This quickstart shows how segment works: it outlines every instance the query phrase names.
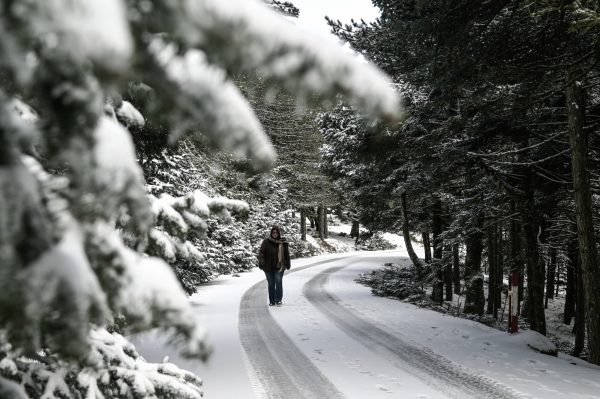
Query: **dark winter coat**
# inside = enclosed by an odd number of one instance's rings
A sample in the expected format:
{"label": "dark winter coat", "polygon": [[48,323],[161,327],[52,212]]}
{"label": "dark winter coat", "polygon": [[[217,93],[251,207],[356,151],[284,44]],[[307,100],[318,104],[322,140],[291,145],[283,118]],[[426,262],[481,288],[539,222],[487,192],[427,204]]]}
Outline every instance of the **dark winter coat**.
{"label": "dark winter coat", "polygon": [[263,239],[258,256],[259,268],[265,271],[278,271],[278,260],[279,242],[281,242],[283,246],[283,267],[288,270],[290,269],[290,262],[289,245],[287,241],[283,238],[275,240],[270,237]]}

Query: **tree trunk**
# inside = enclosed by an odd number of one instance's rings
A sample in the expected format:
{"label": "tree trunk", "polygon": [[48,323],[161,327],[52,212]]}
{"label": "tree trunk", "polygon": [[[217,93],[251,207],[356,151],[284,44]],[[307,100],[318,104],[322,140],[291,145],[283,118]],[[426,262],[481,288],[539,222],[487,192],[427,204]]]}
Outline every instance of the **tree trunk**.
{"label": "tree trunk", "polygon": [[550,247],[550,262],[548,266],[547,272],[546,285],[545,307],[547,310],[548,300],[554,298],[554,289],[556,272],[557,258],[557,251],[555,247]]}
{"label": "tree trunk", "polygon": [[[452,267],[453,267],[452,261],[447,261],[444,271],[445,298],[446,301],[453,301],[453,271]],[[443,259],[450,260],[450,256],[447,255],[451,250],[447,245],[444,251],[446,254]]]}
{"label": "tree trunk", "polygon": [[577,283],[576,276],[576,270],[578,259],[578,246],[575,236],[569,243],[567,250],[568,259],[569,259],[566,269],[567,274],[566,291],[563,320],[564,324],[570,325],[573,317],[575,316],[576,296]]}
{"label": "tree trunk", "polygon": [[488,292],[487,307],[486,314],[494,314],[495,310],[495,301],[497,284],[496,279],[497,274],[496,265],[496,247],[495,227],[493,224],[493,220],[490,220],[490,224],[487,228],[487,248],[488,270]]}
{"label": "tree trunk", "polygon": [[301,239],[302,241],[306,241],[307,228],[306,221],[306,212],[304,208],[301,208],[300,213],[300,221],[301,235]]}
{"label": "tree trunk", "polygon": [[324,232],[325,219],[324,214],[324,207],[321,203],[318,208],[318,224],[319,236],[322,241],[325,237]]}
{"label": "tree trunk", "polygon": [[350,237],[354,238],[358,238],[359,236],[359,228],[360,226],[358,221],[353,221],[350,233]]}
{"label": "tree trunk", "polygon": [[407,201],[406,194],[404,191],[401,195],[402,221],[402,228],[405,245],[410,258],[417,271],[417,276],[420,280],[422,277],[423,269],[423,265],[422,261],[418,257],[415,252],[411,242],[407,212]]}
{"label": "tree trunk", "polygon": [[510,201],[510,206],[511,217],[510,226],[510,269],[509,267],[510,272],[519,272],[518,307],[518,314],[520,314],[520,305],[523,300],[523,273],[524,269],[523,265],[521,243],[522,237],[520,221],[514,216],[516,212],[516,206],[514,201]]}
{"label": "tree trunk", "polygon": [[323,229],[325,238],[329,238],[328,221],[329,219],[327,211],[327,209],[324,204],[323,207],[323,224],[324,228]]}
{"label": "tree trunk", "polygon": [[580,356],[585,344],[586,308],[585,304],[586,300],[586,293],[584,287],[584,278],[582,275],[582,266],[578,255],[578,260],[575,271],[577,283],[576,308],[575,324],[573,329],[575,334],[575,343],[573,351],[573,356]]}
{"label": "tree trunk", "polygon": [[460,282],[461,278],[460,273],[459,247],[457,243],[452,246],[453,272],[454,293],[460,294],[461,290],[461,286]]}
{"label": "tree trunk", "polygon": [[582,272],[583,286],[585,293],[585,311],[588,317],[587,324],[588,343],[589,353],[588,361],[594,364],[600,364],[600,268],[598,264],[593,219],[592,199],[590,185],[588,154],[588,131],[584,129],[585,121],[585,91],[581,81],[577,81],[579,70],[570,70],[567,79],[570,83],[566,90],[569,132],[571,151],[571,163],[575,197],[575,206],[579,247],[579,256]]}
{"label": "tree trunk", "polygon": [[435,199],[433,204],[432,215],[433,252],[434,278],[431,297],[432,301],[441,304],[443,301],[443,272],[442,259],[443,251],[441,235],[442,231],[442,207],[439,199]]}
{"label": "tree trunk", "polygon": [[[465,281],[465,298],[464,313],[473,314],[483,315],[485,303],[485,298],[483,286],[484,282],[483,275],[481,271],[481,265],[483,246],[483,215],[477,211],[473,216],[473,221],[471,225],[467,226],[467,233],[465,239],[466,252],[464,277]],[[475,180],[474,169],[472,165],[468,164],[466,170],[466,175],[465,182],[467,187],[473,187]]]}
{"label": "tree trunk", "polygon": [[497,320],[498,316],[498,312],[502,309],[502,291],[504,280],[504,272],[503,249],[504,248],[503,241],[503,228],[502,224],[498,224],[496,228],[496,236],[497,240],[496,247],[496,268],[497,272],[496,279],[497,286],[496,291],[494,309],[495,307],[494,316]]}
{"label": "tree trunk", "polygon": [[422,237],[424,248],[425,263],[430,263],[432,259],[431,246],[429,234],[428,232],[423,232]]}
{"label": "tree trunk", "polygon": [[526,299],[527,315],[531,329],[540,333],[546,336],[546,326],[544,306],[544,290],[545,270],[544,265],[539,256],[538,237],[540,226],[537,213],[531,180],[532,176],[530,171],[528,171],[527,180],[525,184],[525,199],[521,213],[522,223],[526,246],[525,254],[527,269],[527,295]]}
{"label": "tree trunk", "polygon": [[561,283],[562,270],[561,268],[562,262],[558,262],[558,257],[557,259],[557,264],[555,276],[555,290],[554,297],[558,297]]}
{"label": "tree trunk", "polygon": [[467,234],[465,242],[466,246],[465,269],[465,301],[464,312],[470,314],[475,314],[482,315],[484,311],[485,299],[483,287],[483,276],[481,272],[481,262],[483,247],[483,236],[481,229],[483,224],[482,217],[477,217],[476,224],[471,232]]}

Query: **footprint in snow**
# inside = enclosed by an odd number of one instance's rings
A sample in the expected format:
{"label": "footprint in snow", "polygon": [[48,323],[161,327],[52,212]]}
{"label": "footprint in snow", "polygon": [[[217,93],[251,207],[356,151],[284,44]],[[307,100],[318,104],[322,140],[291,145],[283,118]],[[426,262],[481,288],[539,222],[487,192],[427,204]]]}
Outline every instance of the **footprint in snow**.
{"label": "footprint in snow", "polygon": [[305,336],[307,335],[304,333],[299,333],[297,334],[303,342],[304,341],[310,340],[310,338]]}
{"label": "footprint in snow", "polygon": [[400,386],[404,386],[404,383],[401,381],[402,380],[396,377],[392,377],[394,378],[390,378],[390,382],[394,385],[400,387]]}
{"label": "footprint in snow", "polygon": [[385,392],[392,393],[393,391],[383,385],[379,384],[376,385],[377,389],[378,389]]}

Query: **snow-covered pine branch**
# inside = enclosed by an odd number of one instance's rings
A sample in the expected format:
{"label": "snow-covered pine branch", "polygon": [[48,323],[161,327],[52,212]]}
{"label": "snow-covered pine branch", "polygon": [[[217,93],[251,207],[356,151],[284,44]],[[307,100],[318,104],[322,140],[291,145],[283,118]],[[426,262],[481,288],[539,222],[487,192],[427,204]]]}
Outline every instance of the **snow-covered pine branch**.
{"label": "snow-covered pine branch", "polygon": [[265,169],[275,160],[275,153],[271,146],[250,106],[237,87],[227,79],[224,71],[207,63],[204,53],[197,50],[188,51],[182,56],[177,55],[175,45],[168,46],[161,40],[157,39],[150,45],[150,50],[156,61],[165,71],[164,79],[157,83],[164,92],[168,92],[178,104],[173,120],[186,122],[176,124],[171,134],[171,140],[175,142],[191,129],[203,132],[212,142],[228,152],[237,153],[254,161],[258,169]]}
{"label": "snow-covered pine branch", "polygon": [[204,257],[188,239],[188,233],[193,232],[195,238],[205,238],[208,229],[207,220],[211,218],[218,218],[227,223],[231,222],[231,211],[241,216],[246,215],[249,210],[247,203],[222,197],[211,198],[196,190],[181,197],[173,197],[167,194],[163,194],[158,198],[149,194],[151,207],[156,227],[151,230],[148,237],[149,241],[148,252],[156,256],[160,256],[172,263],[178,261],[202,262]]}
{"label": "snow-covered pine branch", "polygon": [[[381,73],[368,65],[359,63],[340,49],[326,47],[296,30],[278,15],[255,1],[185,0],[174,1],[154,0],[60,0],[46,1],[25,0],[0,4],[0,74],[6,77],[0,85],[0,329],[0,343],[10,348],[0,351],[0,360],[33,358],[27,369],[36,370],[43,355],[54,359],[40,369],[39,378],[23,378],[2,372],[3,376],[32,386],[33,391],[50,398],[78,389],[74,379],[60,379],[78,367],[90,368],[76,383],[84,385],[84,396],[110,396],[110,382],[90,358],[95,350],[95,332],[116,316],[126,316],[125,332],[159,327],[171,330],[187,355],[204,359],[210,351],[186,297],[165,260],[143,254],[146,235],[164,243],[167,235],[180,241],[173,247],[164,246],[163,256],[200,258],[185,238],[186,231],[205,229],[202,221],[212,214],[227,220],[233,211],[246,211],[245,204],[220,198],[174,197],[158,230],[153,223],[159,220],[148,199],[131,135],[116,119],[131,128],[167,130],[175,140],[183,133],[200,130],[219,146],[254,158],[262,169],[273,160],[273,152],[243,97],[229,82],[228,72],[260,73],[270,82],[280,82],[302,98],[313,92],[331,100],[338,93],[345,94],[373,116],[394,119],[402,113],[397,96]],[[112,111],[106,106],[117,92],[125,92],[131,79],[148,85],[160,117],[154,119],[143,110],[139,115],[122,102]],[[35,105],[35,112],[16,106],[6,93]],[[172,379],[149,380],[159,398],[158,385],[174,384]],[[125,246],[123,235],[143,237],[135,242],[135,250]],[[165,46],[154,50],[159,35]],[[115,228],[124,220],[122,235]],[[39,163],[23,155],[34,155]]]}
{"label": "snow-covered pine branch", "polygon": [[[338,46],[326,43],[301,31],[256,1],[250,0],[215,1],[211,0],[188,0],[171,4],[167,12],[172,18],[163,18],[162,21],[179,21],[179,25],[168,27],[176,39],[187,46],[198,48],[205,52],[209,61],[234,72],[258,73],[265,78],[282,84],[301,99],[313,93],[320,94],[326,99],[333,99],[338,92],[348,97],[350,101],[372,117],[395,120],[402,116],[403,111],[397,94],[391,87],[391,82],[377,69],[370,64],[361,62]],[[163,28],[167,28],[164,22],[154,21]]]}
{"label": "snow-covered pine branch", "polygon": [[[30,392],[35,392],[47,399],[69,398],[74,397],[123,399],[132,397],[155,398],[201,399],[202,395],[202,379],[167,362],[156,364],[147,363],[137,352],[131,343],[117,333],[111,333],[101,327],[90,331],[90,350],[86,360],[87,366],[79,366],[69,365],[54,355],[40,354],[32,358],[24,358],[7,348],[5,355],[0,362],[0,376],[21,381],[23,386]],[[0,377],[0,397],[14,399],[26,398],[22,393],[20,386]],[[40,392],[40,386],[45,387]]]}
{"label": "snow-covered pine branch", "polygon": [[285,1],[271,0],[265,0],[263,1],[273,9],[282,13],[288,16],[298,18],[300,11],[297,7],[295,7],[293,3]]}

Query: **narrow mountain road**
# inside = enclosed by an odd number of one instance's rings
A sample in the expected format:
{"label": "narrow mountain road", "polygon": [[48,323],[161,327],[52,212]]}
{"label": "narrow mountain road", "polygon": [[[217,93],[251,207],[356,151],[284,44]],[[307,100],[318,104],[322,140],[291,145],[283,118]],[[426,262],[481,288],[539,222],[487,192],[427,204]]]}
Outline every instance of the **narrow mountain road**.
{"label": "narrow mountain road", "polygon": [[[399,334],[386,331],[385,327],[361,317],[343,304],[336,296],[325,289],[329,276],[351,264],[361,261],[361,257],[356,255],[319,262],[295,269],[292,273],[304,271],[293,277],[303,275],[302,293],[307,302],[335,327],[334,334],[340,334],[339,339],[353,339],[388,365],[384,369],[396,369],[400,380],[412,378],[425,387],[437,393],[432,397],[465,398],[499,398],[504,399],[521,397],[507,388],[491,380],[474,374],[426,348],[415,344]],[[314,360],[309,359],[304,351],[300,350],[286,331],[282,329],[265,303],[266,283],[260,282],[251,287],[245,294],[240,302],[239,325],[240,339],[247,356],[251,370],[262,397],[296,399],[353,397],[332,382]],[[283,309],[277,308],[273,311],[285,310],[285,305]],[[285,280],[290,280],[288,271]]]}
{"label": "narrow mountain road", "polygon": [[315,276],[305,284],[303,292],[308,301],[313,305],[345,333],[371,350],[379,354],[396,367],[424,381],[427,385],[444,393],[450,398],[495,398],[504,399],[521,397],[510,390],[491,380],[472,374],[441,356],[424,347],[416,345],[400,335],[387,332],[382,326],[377,326],[358,316],[349,309],[341,304],[339,299],[333,294],[326,291],[324,287],[330,275],[345,267],[339,266],[326,269]]}
{"label": "narrow mountain road", "polygon": [[[326,377],[312,363],[296,346],[272,317],[265,302],[266,280],[251,287],[243,296],[240,304],[239,323],[240,340],[248,358],[253,374],[260,385],[259,389],[265,397],[271,399],[340,399],[344,397]],[[312,264],[287,272],[286,275],[314,266],[335,261],[337,259],[333,259]]]}

